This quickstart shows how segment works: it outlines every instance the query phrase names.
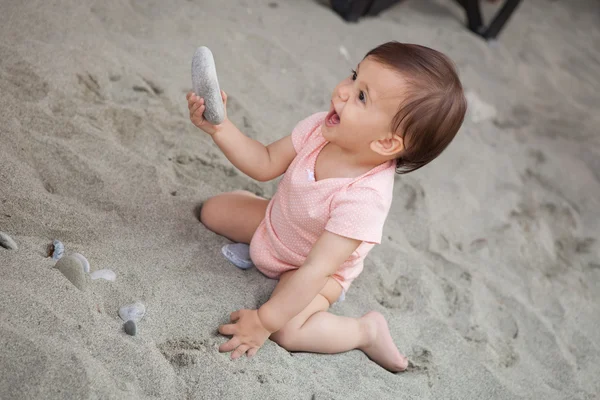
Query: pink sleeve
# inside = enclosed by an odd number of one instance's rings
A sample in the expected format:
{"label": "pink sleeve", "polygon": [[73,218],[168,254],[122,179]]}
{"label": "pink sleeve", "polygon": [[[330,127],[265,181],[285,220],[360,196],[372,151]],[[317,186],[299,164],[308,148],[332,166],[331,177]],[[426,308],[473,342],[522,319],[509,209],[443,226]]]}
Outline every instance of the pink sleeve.
{"label": "pink sleeve", "polygon": [[390,203],[385,201],[382,195],[373,189],[364,187],[354,188],[350,187],[345,191],[338,193],[332,201],[330,217],[325,228],[329,232],[342,236],[370,243],[379,244],[381,242],[383,227],[389,211]]}
{"label": "pink sleeve", "polygon": [[317,127],[319,127],[325,118],[327,114],[326,112],[319,112],[308,117],[298,123],[294,129],[291,134],[293,145],[297,153],[299,153],[301,149],[311,138],[315,132]]}

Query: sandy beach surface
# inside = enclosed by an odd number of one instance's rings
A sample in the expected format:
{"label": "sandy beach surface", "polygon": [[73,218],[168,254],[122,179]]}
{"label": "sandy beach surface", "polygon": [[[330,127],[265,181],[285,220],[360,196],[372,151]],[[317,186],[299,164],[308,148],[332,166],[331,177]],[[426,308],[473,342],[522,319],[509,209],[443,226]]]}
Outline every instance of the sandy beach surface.
{"label": "sandy beach surface", "polygon": [[[600,116],[600,2],[589,0],[523,2],[497,42],[486,43],[463,28],[461,9],[446,0],[410,0],[359,24],[348,24],[314,0],[140,1],[93,0],[0,1],[0,230],[15,240],[19,250],[0,249],[0,398],[8,399],[597,399],[600,394]],[[419,172],[396,178],[394,202],[382,244],[371,252],[362,274],[334,313],[353,317],[374,309],[386,315],[396,343],[412,362],[411,370],[396,375],[381,369],[358,350],[339,355],[292,354],[268,341],[255,359],[233,362],[216,348],[226,340],[215,332],[233,310],[256,307],[266,301],[275,284],[255,270],[242,271],[227,263],[219,249],[229,241],[208,231],[196,220],[195,209],[204,200],[223,191],[246,189],[264,196],[272,196],[277,182],[256,183],[233,168],[208,137],[189,123],[185,94],[191,88],[190,65],[195,48],[206,44],[214,53],[222,89],[229,94],[228,116],[247,134],[267,144],[289,133],[299,119],[327,108],[332,89],[371,48],[390,39],[426,45],[447,53],[458,65],[471,108],[457,139],[440,158]],[[66,254],[81,253],[90,261],[91,271],[110,269],[116,273],[116,281],[84,279],[83,291],[70,283],[47,255],[47,247],[56,238],[65,244]],[[139,300],[147,309],[134,337],[124,334],[118,308]]]}

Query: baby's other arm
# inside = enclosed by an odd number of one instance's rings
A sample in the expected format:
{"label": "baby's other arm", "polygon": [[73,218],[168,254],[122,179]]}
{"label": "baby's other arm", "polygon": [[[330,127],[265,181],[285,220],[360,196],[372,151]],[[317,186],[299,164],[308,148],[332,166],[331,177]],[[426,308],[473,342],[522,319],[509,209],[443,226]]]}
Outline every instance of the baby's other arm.
{"label": "baby's other arm", "polygon": [[290,278],[282,289],[278,292],[258,310],[259,318],[266,329],[272,332],[276,332],[308,306],[324,287],[329,279],[352,254],[362,242],[325,231],[314,245],[305,262]]}
{"label": "baby's other arm", "polygon": [[[296,155],[290,134],[283,138],[267,146],[243,134],[228,118],[226,113],[223,123],[213,126],[204,119],[203,114],[205,109],[204,100],[190,91],[187,96],[191,122],[211,136],[213,140],[232,164],[246,175],[258,181],[269,181],[284,173]],[[222,91],[223,102],[226,108],[227,95]]]}

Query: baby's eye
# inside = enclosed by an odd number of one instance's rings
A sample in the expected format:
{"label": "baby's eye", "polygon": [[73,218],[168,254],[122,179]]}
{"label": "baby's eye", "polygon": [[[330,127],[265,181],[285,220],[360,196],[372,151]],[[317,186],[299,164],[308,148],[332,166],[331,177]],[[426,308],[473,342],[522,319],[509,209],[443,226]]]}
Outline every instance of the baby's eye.
{"label": "baby's eye", "polygon": [[357,72],[355,70],[351,70],[352,74],[352,79],[354,82],[357,78]]}
{"label": "baby's eye", "polygon": [[363,91],[361,90],[358,97],[361,102],[366,103],[366,97]]}

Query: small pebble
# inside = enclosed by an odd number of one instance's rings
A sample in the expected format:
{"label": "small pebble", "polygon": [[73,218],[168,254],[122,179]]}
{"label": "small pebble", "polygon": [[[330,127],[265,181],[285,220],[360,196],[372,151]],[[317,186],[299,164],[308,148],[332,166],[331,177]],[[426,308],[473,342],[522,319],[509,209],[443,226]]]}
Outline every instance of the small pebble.
{"label": "small pebble", "polygon": [[90,278],[93,280],[100,279],[104,279],[110,281],[115,281],[116,279],[116,273],[113,271],[109,269],[101,269],[103,270],[98,270],[91,273],[90,274]]}
{"label": "small pebble", "polygon": [[56,263],[55,267],[72,283],[80,290],[84,290],[86,285],[86,276],[83,270],[83,267],[81,263],[77,258],[71,256],[67,256],[62,258]]}
{"label": "small pebble", "polygon": [[75,253],[70,256],[77,258],[81,263],[83,267],[85,273],[89,273],[90,269],[90,265],[88,261],[82,254],[78,253]]}
{"label": "small pebble", "polygon": [[145,314],[146,309],[144,304],[138,302],[123,306],[119,310],[119,315],[123,321],[127,321],[131,320],[136,322],[142,319]]}
{"label": "small pebble", "polygon": [[63,243],[58,240],[54,240],[53,243],[54,250],[53,251],[52,258],[55,260],[59,260],[64,254],[64,247]]}
{"label": "small pebble", "polygon": [[9,236],[5,233],[0,231],[0,246],[8,250],[18,250],[18,247],[15,241]]}
{"label": "small pebble", "polygon": [[123,326],[124,328],[124,330],[128,335],[135,336],[137,332],[137,329],[135,321],[131,320],[126,321]]}

